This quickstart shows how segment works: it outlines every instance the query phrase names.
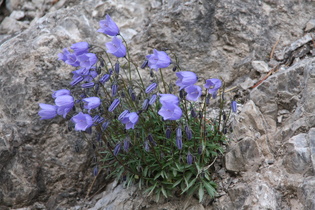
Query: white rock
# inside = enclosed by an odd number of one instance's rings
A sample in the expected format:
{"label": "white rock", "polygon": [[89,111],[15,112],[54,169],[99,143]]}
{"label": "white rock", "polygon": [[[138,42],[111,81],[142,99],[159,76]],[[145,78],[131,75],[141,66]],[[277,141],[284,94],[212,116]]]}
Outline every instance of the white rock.
{"label": "white rock", "polygon": [[269,72],[269,68],[267,63],[263,61],[252,61],[251,63],[253,68],[257,71],[261,73],[265,73]]}
{"label": "white rock", "polygon": [[12,18],[16,20],[19,20],[25,17],[25,15],[24,11],[16,10],[15,10],[10,14],[10,18]]}

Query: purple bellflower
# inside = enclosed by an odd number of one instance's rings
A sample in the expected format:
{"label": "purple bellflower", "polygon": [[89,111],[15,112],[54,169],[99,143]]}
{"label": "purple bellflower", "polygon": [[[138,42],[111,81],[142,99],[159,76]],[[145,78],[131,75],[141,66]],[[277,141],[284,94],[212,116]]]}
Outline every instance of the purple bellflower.
{"label": "purple bellflower", "polygon": [[[98,75],[96,71],[93,71],[88,68],[82,68],[74,71],[72,71],[73,75],[72,79],[73,79],[72,83],[73,82],[77,80],[80,80],[80,82],[83,81],[90,82]],[[82,76],[82,80],[81,78]]]}
{"label": "purple bellflower", "polygon": [[125,126],[126,130],[127,130],[131,128],[134,129],[135,124],[138,122],[139,117],[137,113],[136,112],[132,112],[127,114],[126,114],[124,118],[120,121],[124,124],[125,124],[126,128]]}
{"label": "purple bellflower", "polygon": [[172,103],[176,105],[179,105],[179,101],[178,97],[172,94],[159,94],[160,96],[160,102],[162,105]]}
{"label": "purple bellflower", "polygon": [[160,110],[159,110],[158,114],[163,117],[164,120],[177,120],[181,118],[182,114],[182,109],[181,111],[180,107],[173,103],[164,103]]}
{"label": "purple bellflower", "polygon": [[70,90],[64,89],[59,89],[61,90],[54,91],[52,95],[52,98],[56,99],[58,97],[64,95],[70,95]]}
{"label": "purple bellflower", "polygon": [[121,149],[121,142],[117,144],[116,145],[114,149],[113,153],[116,157],[118,155]]}
{"label": "purple bellflower", "polygon": [[83,54],[88,53],[89,48],[89,44],[86,42],[79,42],[77,43],[71,45],[73,46],[69,47],[74,51],[74,54],[78,56],[79,55]]}
{"label": "purple bellflower", "polygon": [[98,60],[96,55],[93,53],[84,53],[86,54],[82,54],[77,57],[80,62],[80,66],[84,68],[88,68],[88,69],[92,67],[94,65],[95,65]]}
{"label": "purple bellflower", "polygon": [[148,60],[148,66],[152,69],[158,70],[160,68],[164,68],[168,67],[171,63],[171,59],[170,58],[167,54],[167,53],[163,51],[159,51],[155,49],[153,50],[153,54],[147,55],[146,57]]}
{"label": "purple bellflower", "polygon": [[194,159],[191,153],[189,152],[188,151],[187,158],[187,164],[191,165],[193,163],[193,159]]}
{"label": "purple bellflower", "polygon": [[216,98],[217,93],[218,89],[222,86],[222,84],[221,80],[216,78],[214,78],[206,80],[206,84],[204,86],[207,90],[208,88],[208,93],[212,95],[212,98]]}
{"label": "purple bellflower", "polygon": [[77,57],[74,53],[71,53],[67,50],[69,49],[64,48],[62,53],[60,53],[58,54],[59,60],[61,60],[65,62],[66,64],[71,65],[75,67],[76,67],[80,66],[80,62]]}
{"label": "purple bellflower", "polygon": [[196,85],[192,85],[187,87],[186,86],[185,90],[187,94],[186,97],[187,100],[193,101],[197,101],[200,96],[201,96],[202,92],[202,91],[201,87],[200,87]]}
{"label": "purple bellflower", "polygon": [[118,120],[122,120],[128,113],[129,115],[129,110],[125,110],[118,116]]}
{"label": "purple bellflower", "polygon": [[85,104],[84,103],[84,108],[89,110],[90,113],[90,110],[98,107],[101,103],[101,102],[100,98],[96,97],[88,97],[90,98],[85,98],[82,100]]}
{"label": "purple bellflower", "polygon": [[110,53],[119,58],[120,57],[125,57],[126,53],[126,48],[122,42],[122,40],[116,37],[113,37],[112,41],[107,43],[106,42],[107,52]]}
{"label": "purple bellflower", "polygon": [[176,146],[177,146],[179,150],[181,150],[183,146],[182,139],[182,131],[181,127],[178,127],[176,130]]}
{"label": "purple bellflower", "polygon": [[93,121],[92,117],[88,114],[83,114],[81,111],[80,113],[76,115],[71,118],[71,121],[75,123],[75,130],[80,131],[84,131],[88,128],[89,128],[93,125]]}
{"label": "purple bellflower", "polygon": [[120,32],[119,28],[118,27],[114,21],[113,21],[109,15],[106,15],[106,19],[105,20],[101,20],[99,23],[100,27],[101,28],[97,31],[111,36],[115,36],[119,34]]}
{"label": "purple bellflower", "polygon": [[188,71],[182,71],[180,72],[176,72],[176,77],[177,75],[178,79],[176,82],[176,85],[180,87],[180,90],[186,87],[193,85],[197,82],[198,79],[195,73]]}
{"label": "purple bellflower", "polygon": [[55,100],[55,104],[56,104],[58,108],[57,109],[57,113],[58,115],[62,115],[65,118],[68,113],[69,112],[70,112],[74,105],[74,100],[72,96],[68,95],[60,95],[62,96],[58,96]]}
{"label": "purple bellflower", "polygon": [[40,103],[39,105],[41,109],[38,113],[41,118],[39,119],[41,120],[46,119],[50,119],[54,118],[57,114],[57,106],[53,105]]}

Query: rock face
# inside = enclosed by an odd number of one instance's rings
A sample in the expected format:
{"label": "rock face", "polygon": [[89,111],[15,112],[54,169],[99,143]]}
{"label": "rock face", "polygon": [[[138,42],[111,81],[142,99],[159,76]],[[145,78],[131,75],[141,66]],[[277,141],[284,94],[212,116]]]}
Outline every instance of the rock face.
{"label": "rock face", "polygon": [[[161,206],[166,209],[178,209],[182,208],[201,209],[315,209],[314,177],[315,161],[315,47],[312,41],[315,36],[312,24],[315,7],[314,2],[308,1],[246,1],[237,0],[215,1],[154,1],[136,0],[131,3],[120,0],[108,1],[57,1],[52,5],[38,1],[25,1],[25,5],[19,1],[8,0],[1,3],[6,5],[6,15],[0,25],[0,173],[0,209],[13,209],[25,207],[31,209],[105,209],[111,206],[118,206],[138,209],[142,208],[155,209]],[[60,118],[49,121],[40,121],[37,115],[39,103],[52,103],[51,92],[68,86],[72,69],[57,60],[57,54],[64,48],[76,42],[85,41],[102,46],[106,39],[96,31],[99,21],[108,13],[116,21],[132,50],[132,54],[139,63],[154,48],[160,49],[169,48],[177,54],[183,69],[192,70],[202,77],[222,77],[229,87],[238,86],[236,93],[240,96],[239,101],[243,106],[240,113],[235,116],[234,130],[223,161],[217,163],[219,190],[219,196],[213,200],[203,202],[204,207],[193,198],[189,203],[175,200],[161,204],[151,203],[132,190],[120,197],[114,196],[125,190],[120,186],[109,185],[104,193],[96,196],[90,202],[83,198],[90,196],[107,186],[99,176],[94,188],[90,188],[92,181],[92,161],[93,153],[79,135],[67,131],[66,121]],[[257,87],[249,88],[265,76],[268,67],[274,72]],[[258,70],[253,64],[264,63],[264,70]],[[273,59],[268,59],[277,40]],[[132,197],[133,204],[128,197]]]}

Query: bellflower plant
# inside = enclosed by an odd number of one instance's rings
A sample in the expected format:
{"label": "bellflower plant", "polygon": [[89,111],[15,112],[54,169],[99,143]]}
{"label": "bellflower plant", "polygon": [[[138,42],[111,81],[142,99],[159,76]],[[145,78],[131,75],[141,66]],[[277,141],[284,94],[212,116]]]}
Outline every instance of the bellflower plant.
{"label": "bellflower plant", "polygon": [[[218,156],[223,153],[222,145],[226,140],[225,134],[229,125],[228,119],[231,111],[236,112],[237,105],[235,101],[227,106],[223,96],[224,90],[224,83],[218,78],[206,78],[204,86],[193,71],[182,71],[176,55],[170,50],[162,51],[153,48],[153,54],[142,55],[144,62],[134,62],[130,56],[128,45],[115,22],[106,14],[106,19],[100,21],[100,32],[113,37],[106,44],[106,51],[101,47],[83,41],[73,44],[68,48],[64,48],[57,58],[72,67],[72,80],[67,88],[54,91],[51,96],[54,104],[39,103],[40,109],[38,113],[41,120],[49,120],[59,115],[70,121],[69,125],[73,125],[76,132],[80,132],[94,151],[93,157],[94,163],[91,167],[91,173],[95,176],[105,172],[108,178],[115,178],[128,186],[136,184],[148,196],[155,196],[157,201],[161,195],[165,197],[177,196],[181,194],[197,194],[201,203],[205,194],[216,196],[216,184],[211,178],[216,169],[212,166]],[[216,111],[216,116],[209,117],[210,111]],[[211,96],[214,102],[208,103]],[[168,76],[164,78],[166,71]]]}

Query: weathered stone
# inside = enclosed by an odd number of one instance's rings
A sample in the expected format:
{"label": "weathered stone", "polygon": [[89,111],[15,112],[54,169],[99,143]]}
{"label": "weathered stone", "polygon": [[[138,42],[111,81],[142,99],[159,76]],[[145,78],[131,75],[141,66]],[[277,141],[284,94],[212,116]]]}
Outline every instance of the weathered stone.
{"label": "weathered stone", "polygon": [[284,160],[284,165],[290,174],[291,173],[299,173],[303,174],[310,168],[311,162],[311,157],[308,139],[308,135],[307,134],[303,134],[301,133],[296,136],[292,137],[286,144],[286,156]]}
{"label": "weathered stone", "polygon": [[263,61],[252,61],[251,63],[253,68],[260,73],[265,73],[269,72],[269,69],[268,64]]}

